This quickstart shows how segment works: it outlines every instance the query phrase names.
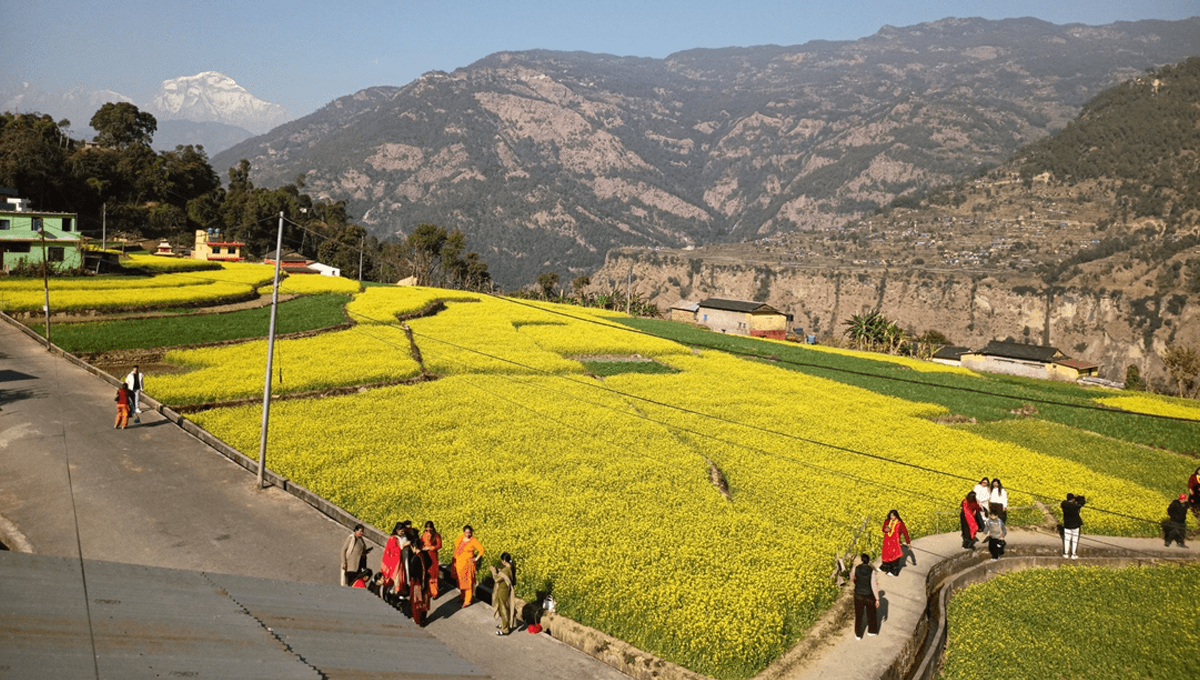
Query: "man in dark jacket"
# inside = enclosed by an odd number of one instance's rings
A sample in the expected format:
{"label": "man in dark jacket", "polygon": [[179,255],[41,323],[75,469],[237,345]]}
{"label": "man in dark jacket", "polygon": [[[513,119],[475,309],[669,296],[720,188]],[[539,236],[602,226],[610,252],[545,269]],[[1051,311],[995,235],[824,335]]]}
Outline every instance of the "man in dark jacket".
{"label": "man in dark jacket", "polygon": [[1080,510],[1086,502],[1084,496],[1068,493],[1065,500],[1060,504],[1063,517],[1063,558],[1077,559],[1077,549],[1081,527],[1083,523],[1080,516]]}
{"label": "man in dark jacket", "polygon": [[1187,494],[1180,494],[1178,498],[1172,501],[1167,510],[1169,520],[1163,523],[1164,535],[1164,546],[1169,547],[1172,542],[1176,542],[1178,546],[1186,548],[1185,542],[1186,524],[1189,506]]}
{"label": "man in dark jacket", "polygon": [[854,588],[855,632],[856,639],[861,640],[866,627],[868,636],[876,636],[879,631],[879,624],[877,608],[879,603],[878,588],[875,570],[870,563],[870,555],[863,552],[860,565],[856,566],[852,576]]}

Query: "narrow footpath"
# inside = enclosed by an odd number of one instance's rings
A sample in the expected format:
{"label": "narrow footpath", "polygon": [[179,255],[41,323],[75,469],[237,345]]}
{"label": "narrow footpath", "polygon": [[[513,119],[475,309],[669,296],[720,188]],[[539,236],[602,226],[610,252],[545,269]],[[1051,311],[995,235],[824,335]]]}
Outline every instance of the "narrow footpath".
{"label": "narrow footpath", "polygon": [[[257,490],[255,477],[154,412],[142,412],[140,424],[131,423],[128,430],[115,430],[115,388],[63,357],[50,352],[16,328],[0,320],[0,527],[37,554],[307,582],[334,583],[338,582],[338,552],[349,531],[288,493],[275,489]],[[491,609],[484,603],[460,611],[454,589],[434,603],[432,620],[426,629],[454,652],[498,680],[620,678],[627,676],[548,636],[521,632],[502,638],[495,636]],[[376,568],[382,549],[371,552],[370,565]]]}

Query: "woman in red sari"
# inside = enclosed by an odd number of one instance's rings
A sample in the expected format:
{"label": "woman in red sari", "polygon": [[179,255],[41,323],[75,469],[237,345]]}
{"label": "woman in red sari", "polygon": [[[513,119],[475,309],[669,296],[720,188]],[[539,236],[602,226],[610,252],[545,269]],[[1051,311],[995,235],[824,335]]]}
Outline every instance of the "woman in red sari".
{"label": "woman in red sari", "polygon": [[899,576],[901,565],[905,559],[905,555],[901,546],[901,539],[907,544],[911,545],[911,540],[905,524],[896,509],[891,509],[882,527],[883,539],[880,571],[883,571],[891,576]]}
{"label": "woman in red sari", "polygon": [[960,527],[962,535],[962,547],[969,550],[974,549],[977,541],[975,535],[979,530],[981,523],[980,513],[981,507],[976,499],[976,495],[973,491],[968,493],[966,497],[961,503],[960,522]]}
{"label": "woman in red sari", "polygon": [[424,627],[430,604],[429,577],[429,553],[421,547],[418,536],[415,529],[409,528],[405,530],[408,542],[402,553],[402,559],[404,566],[402,572],[407,574],[407,580],[411,615],[414,622],[419,626]]}
{"label": "woman in red sari", "polygon": [[428,589],[430,598],[435,600],[438,596],[439,562],[439,552],[442,547],[443,542],[432,521],[427,521],[424,526],[424,530],[420,536],[421,543],[430,560],[428,571],[429,575]]}
{"label": "woman in red sari", "polygon": [[382,597],[388,599],[394,592],[397,581],[397,570],[400,566],[401,550],[400,535],[404,523],[397,522],[386,544],[381,559],[380,573],[385,577],[379,591]]}
{"label": "woman in red sari", "polygon": [[463,596],[463,608],[471,605],[473,599],[476,580],[476,560],[484,554],[484,549],[482,545],[473,535],[473,528],[469,525],[465,525],[461,535],[454,542],[454,567],[459,589]]}

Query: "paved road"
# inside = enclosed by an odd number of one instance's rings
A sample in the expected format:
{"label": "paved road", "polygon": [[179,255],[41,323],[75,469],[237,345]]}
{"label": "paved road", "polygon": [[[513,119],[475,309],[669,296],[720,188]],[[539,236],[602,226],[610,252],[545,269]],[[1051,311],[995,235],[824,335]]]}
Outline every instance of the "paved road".
{"label": "paved road", "polygon": [[[348,531],[290,495],[274,489],[256,490],[255,477],[155,413],[142,413],[142,424],[115,430],[114,388],[59,355],[52,354],[16,328],[0,320],[0,516],[25,535],[34,552],[47,555],[333,584],[337,579],[337,553]],[[435,618],[426,629],[458,654],[499,680],[530,678],[625,678],[619,672],[545,635],[515,634],[506,638],[496,638],[490,610],[481,604],[460,612],[451,593],[434,604]],[[381,550],[372,552],[374,569]]]}

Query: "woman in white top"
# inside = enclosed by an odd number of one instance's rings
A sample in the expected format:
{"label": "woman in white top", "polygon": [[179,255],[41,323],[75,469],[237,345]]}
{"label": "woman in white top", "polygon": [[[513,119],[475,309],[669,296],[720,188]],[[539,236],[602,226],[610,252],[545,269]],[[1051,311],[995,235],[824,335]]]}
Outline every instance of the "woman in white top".
{"label": "woman in white top", "polygon": [[989,497],[989,513],[998,517],[1007,524],[1007,514],[1008,502],[1007,493],[1002,484],[1000,478],[992,479]]}
{"label": "woman in white top", "polygon": [[988,514],[990,506],[990,491],[991,485],[988,477],[983,477],[980,481],[973,489],[978,503],[984,515]]}

